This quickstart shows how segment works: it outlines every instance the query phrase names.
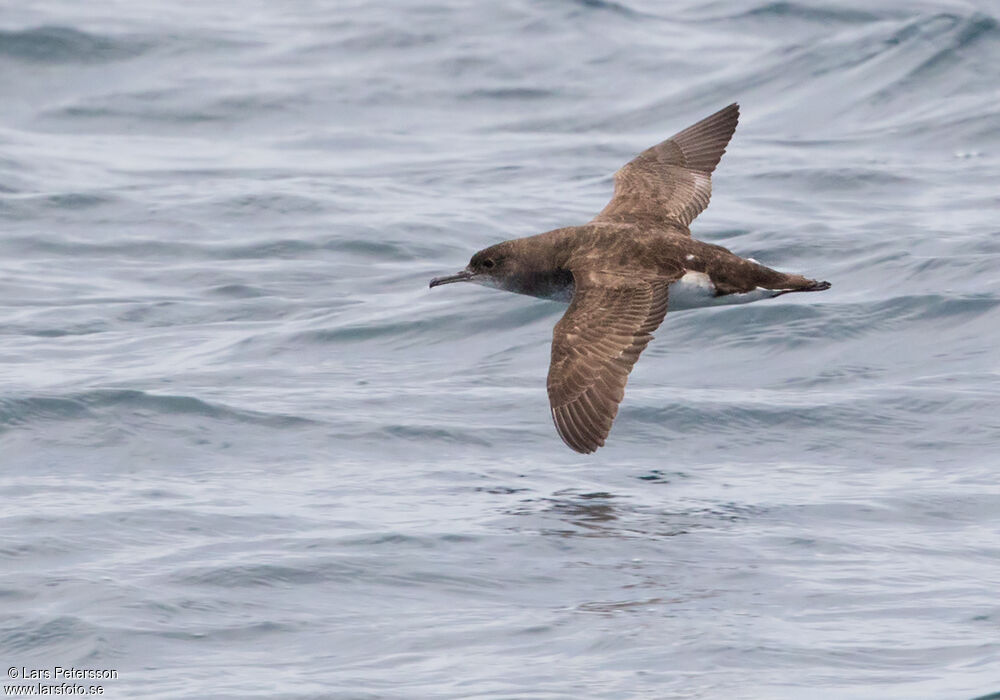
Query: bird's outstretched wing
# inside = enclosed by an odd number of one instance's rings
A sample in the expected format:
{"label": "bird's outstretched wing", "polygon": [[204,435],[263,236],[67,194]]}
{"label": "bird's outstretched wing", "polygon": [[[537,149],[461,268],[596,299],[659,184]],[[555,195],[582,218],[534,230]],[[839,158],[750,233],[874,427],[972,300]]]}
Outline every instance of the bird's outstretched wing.
{"label": "bird's outstretched wing", "polygon": [[615,193],[606,207],[594,218],[594,222],[637,223],[661,224],[666,223],[680,224],[684,229],[707,207],[711,194],[711,175],[724,152],[738,122],[739,106],[734,103],[643,152],[615,173]]}
{"label": "bird's outstretched wing", "polygon": [[547,385],[553,419],[560,436],[569,447],[581,453],[589,453],[604,445],[622,399],[628,375],[639,356],[652,338],[652,333],[661,323],[667,310],[669,283],[680,277],[683,271],[678,270],[676,276],[641,277],[611,272],[574,272],[574,296],[565,314],[555,326]]}

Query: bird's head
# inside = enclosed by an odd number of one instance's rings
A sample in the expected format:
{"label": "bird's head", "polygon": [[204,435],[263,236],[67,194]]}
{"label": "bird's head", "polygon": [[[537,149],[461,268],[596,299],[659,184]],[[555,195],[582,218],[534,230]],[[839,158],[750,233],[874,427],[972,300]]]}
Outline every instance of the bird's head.
{"label": "bird's head", "polygon": [[484,249],[474,254],[466,268],[456,274],[435,278],[430,281],[429,287],[458,282],[472,282],[483,285],[513,291],[526,272],[526,263],[515,253],[507,241]]}

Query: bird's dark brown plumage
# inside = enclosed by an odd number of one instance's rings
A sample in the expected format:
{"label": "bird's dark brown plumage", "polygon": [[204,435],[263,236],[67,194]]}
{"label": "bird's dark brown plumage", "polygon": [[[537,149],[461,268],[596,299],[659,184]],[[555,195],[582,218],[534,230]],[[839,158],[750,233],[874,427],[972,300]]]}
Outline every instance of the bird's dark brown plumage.
{"label": "bird's dark brown plumage", "polygon": [[739,106],[734,103],[641,153],[615,174],[615,189],[612,201],[595,217],[594,222],[639,223],[645,224],[666,223],[679,224],[686,228],[708,205],[711,194],[711,175],[724,153],[738,122]]}
{"label": "bird's dark brown plumage", "polygon": [[[554,329],[551,359],[547,385],[553,419],[560,436],[574,450],[588,454],[603,446],[616,416],[630,371],[666,315],[669,283],[683,276],[683,270],[679,267],[670,274],[636,278],[608,273],[589,273],[578,278],[571,306]],[[616,173],[614,197],[592,221],[650,226],[660,224],[688,226],[708,205],[711,194],[711,175],[725,151],[738,122],[739,107],[734,103],[639,154]]]}
{"label": "bird's dark brown plumage", "polygon": [[734,103],[638,155],[615,174],[615,192],[610,202],[590,223],[496,244],[475,254],[464,272],[431,281],[431,286],[460,281],[473,281],[524,294],[570,301],[569,307],[554,329],[547,388],[555,427],[567,446],[586,454],[604,445],[624,395],[628,375],[672,305],[671,294],[704,292],[713,299],[693,305],[752,301],[795,291],[821,291],[831,285],[796,275],[782,273],[736,255],[724,248],[692,239],[687,226],[707,207],[711,194],[711,175],[726,149],[738,121],[739,107]]}
{"label": "bird's dark brown plumage", "polygon": [[573,299],[563,318],[555,325],[547,386],[553,418],[559,433],[569,446],[580,452],[592,452],[604,444],[623,396],[628,374],[666,314],[669,279],[653,277],[646,279],[609,272],[585,272],[577,276]]}

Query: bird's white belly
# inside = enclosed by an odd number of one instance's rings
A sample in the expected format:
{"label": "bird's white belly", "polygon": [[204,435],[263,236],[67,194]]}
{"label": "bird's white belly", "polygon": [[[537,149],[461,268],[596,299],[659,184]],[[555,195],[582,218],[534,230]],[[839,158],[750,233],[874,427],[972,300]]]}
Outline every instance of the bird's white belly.
{"label": "bird's white belly", "polygon": [[707,274],[693,271],[687,271],[682,278],[670,284],[668,291],[668,310],[672,311],[713,306],[748,303],[775,296],[777,291],[759,288],[749,292],[729,294],[722,296],[716,296],[716,288]]}

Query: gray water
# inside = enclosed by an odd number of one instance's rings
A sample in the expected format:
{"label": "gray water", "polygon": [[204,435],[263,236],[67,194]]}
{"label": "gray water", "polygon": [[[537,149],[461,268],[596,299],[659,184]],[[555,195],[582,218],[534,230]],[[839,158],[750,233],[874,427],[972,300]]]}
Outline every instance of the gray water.
{"label": "gray water", "polygon": [[[988,0],[654,2],[587,0],[230,3],[223,1],[0,1],[0,661],[19,672],[63,666],[118,672],[102,685],[110,698],[970,698],[1000,689],[1000,7]],[[610,197],[612,172],[637,152],[734,100],[742,103],[742,122],[715,176],[713,205],[693,224],[695,236],[778,268],[832,281],[833,290],[737,307],[671,313],[636,368],[608,446],[590,457],[571,453],[552,428],[545,389],[551,331],[563,306],[467,285],[427,290],[430,277],[459,270],[475,250],[501,240],[587,221]]]}

